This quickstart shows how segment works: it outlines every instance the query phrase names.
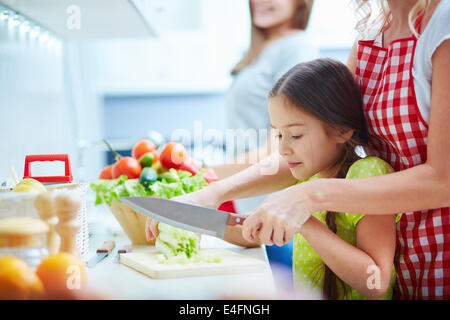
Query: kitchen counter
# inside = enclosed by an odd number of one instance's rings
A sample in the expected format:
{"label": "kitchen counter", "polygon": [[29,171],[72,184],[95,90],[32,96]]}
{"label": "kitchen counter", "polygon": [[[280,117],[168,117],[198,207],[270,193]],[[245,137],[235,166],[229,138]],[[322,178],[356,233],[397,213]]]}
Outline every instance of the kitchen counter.
{"label": "kitchen counter", "polygon": [[[267,266],[263,272],[241,273],[222,275],[165,279],[153,279],[131,268],[116,262],[117,250],[123,246],[131,243],[122,231],[105,205],[87,209],[90,217],[96,216],[97,222],[91,219],[90,228],[92,233],[89,240],[89,253],[88,258],[92,257],[105,240],[115,240],[116,246],[111,254],[92,268],[88,268],[89,285],[101,291],[115,299],[196,299],[261,298],[274,296],[276,292],[272,274],[264,247],[246,248],[240,247],[208,235],[202,235],[200,248],[222,248],[265,261]],[[133,252],[156,250],[153,246],[133,246]],[[100,221],[102,226],[115,226],[111,228],[98,228]]]}

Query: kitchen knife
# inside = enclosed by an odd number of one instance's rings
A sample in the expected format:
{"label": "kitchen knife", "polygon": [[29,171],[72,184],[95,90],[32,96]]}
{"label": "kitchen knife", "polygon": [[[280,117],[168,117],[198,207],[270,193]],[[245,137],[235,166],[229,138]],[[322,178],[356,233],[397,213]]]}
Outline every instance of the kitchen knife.
{"label": "kitchen knife", "polygon": [[224,238],[225,229],[227,225],[233,226],[238,224],[242,225],[245,217],[227,212],[175,201],[152,197],[123,197],[119,199],[131,208],[140,213],[154,219],[171,225],[183,229],[189,230],[198,233],[211,235],[220,238]]}
{"label": "kitchen knife", "polygon": [[113,241],[105,241],[101,247],[96,250],[96,255],[95,255],[87,262],[87,266],[91,268],[93,267],[99,262],[111,253],[115,246],[115,242]]}

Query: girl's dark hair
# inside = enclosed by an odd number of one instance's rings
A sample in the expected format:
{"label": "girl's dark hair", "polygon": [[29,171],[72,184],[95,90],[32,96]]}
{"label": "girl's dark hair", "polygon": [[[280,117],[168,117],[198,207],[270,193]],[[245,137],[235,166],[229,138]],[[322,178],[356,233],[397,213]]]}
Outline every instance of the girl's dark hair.
{"label": "girl's dark hair", "polygon": [[[342,63],[334,59],[325,58],[297,64],[280,78],[269,93],[269,98],[281,95],[289,101],[291,105],[299,107],[315,116],[328,126],[339,129],[350,129],[354,131],[353,135],[344,145],[342,156],[338,160],[336,164],[338,171],[335,175],[339,178],[345,178],[350,165],[359,159],[354,149],[359,145],[363,146],[367,144],[368,138],[366,123],[362,107],[362,99],[360,91],[349,69]],[[343,283],[325,264],[325,273],[323,295],[328,299],[338,299],[338,282]],[[329,229],[336,233],[336,212],[328,211],[326,215],[326,222]]]}

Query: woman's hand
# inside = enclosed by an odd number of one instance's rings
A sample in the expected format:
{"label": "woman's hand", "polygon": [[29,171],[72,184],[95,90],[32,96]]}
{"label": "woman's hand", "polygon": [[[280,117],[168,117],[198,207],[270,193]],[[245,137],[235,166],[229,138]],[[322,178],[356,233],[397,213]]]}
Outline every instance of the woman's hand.
{"label": "woman's hand", "polygon": [[253,242],[256,237],[259,237],[260,242],[267,245],[271,245],[275,244],[281,246],[289,242],[295,234],[301,231],[301,227],[310,217],[314,211],[311,199],[306,191],[307,183],[300,185],[296,185],[290,188],[276,193],[266,198],[264,202],[254,210],[250,214],[243,224],[243,237],[248,241]]}
{"label": "woman's hand", "polygon": [[[214,182],[202,189],[185,195],[172,198],[171,200],[197,205],[214,209],[217,209],[225,200],[222,199],[223,193],[219,184],[219,182]],[[159,235],[158,228],[158,221],[147,217],[145,227],[146,238],[148,242],[149,241],[154,239]]]}

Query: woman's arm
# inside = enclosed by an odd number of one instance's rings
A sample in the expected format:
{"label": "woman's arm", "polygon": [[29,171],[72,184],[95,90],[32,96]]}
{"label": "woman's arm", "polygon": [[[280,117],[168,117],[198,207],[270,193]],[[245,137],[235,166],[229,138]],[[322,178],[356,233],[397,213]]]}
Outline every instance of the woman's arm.
{"label": "woman's arm", "polygon": [[363,212],[367,214],[381,214],[414,211],[450,206],[450,134],[448,127],[450,120],[450,64],[450,40],[447,40],[436,50],[432,58],[433,68],[431,99],[431,108],[428,137],[427,160],[424,164],[393,174],[372,178],[347,181],[338,181],[332,180],[318,181],[311,195],[316,206],[322,210],[328,210],[348,212]]}
{"label": "woman's arm", "polygon": [[379,299],[384,295],[389,286],[392,273],[393,262],[395,251],[395,238],[396,234],[395,223],[395,216],[389,215],[387,216],[366,216],[360,220],[357,226],[357,247],[354,246],[341,239],[316,218],[312,217],[304,224],[301,230],[304,237],[321,258],[326,265],[341,279],[351,287],[370,299]]}

